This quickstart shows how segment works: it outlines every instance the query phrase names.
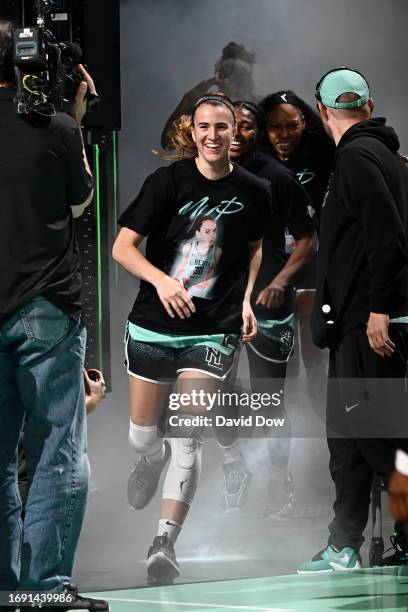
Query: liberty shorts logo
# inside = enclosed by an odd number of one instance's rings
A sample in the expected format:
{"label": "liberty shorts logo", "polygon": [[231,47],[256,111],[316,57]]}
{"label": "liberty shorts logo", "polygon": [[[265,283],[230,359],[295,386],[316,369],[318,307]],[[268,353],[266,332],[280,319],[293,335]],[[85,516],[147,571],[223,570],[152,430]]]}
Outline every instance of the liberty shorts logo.
{"label": "liberty shorts logo", "polygon": [[280,340],[281,344],[280,349],[281,354],[286,356],[287,355],[291,352],[292,348],[293,336],[293,332],[291,331],[284,331],[286,332],[281,332]]}
{"label": "liberty shorts logo", "polygon": [[206,353],[205,360],[208,365],[209,366],[219,370],[223,370],[223,365],[221,361],[222,353],[216,349],[208,347],[206,349]]}

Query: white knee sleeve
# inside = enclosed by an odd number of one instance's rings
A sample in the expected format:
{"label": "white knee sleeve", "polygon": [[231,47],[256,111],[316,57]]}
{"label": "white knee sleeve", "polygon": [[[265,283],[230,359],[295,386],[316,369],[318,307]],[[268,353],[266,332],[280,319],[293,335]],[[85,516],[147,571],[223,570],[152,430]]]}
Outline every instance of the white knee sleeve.
{"label": "white knee sleeve", "polygon": [[137,454],[152,458],[152,459],[159,460],[164,456],[164,442],[162,438],[158,437],[158,433],[157,426],[138,426],[130,420],[129,435],[129,445]]}
{"label": "white knee sleeve", "polygon": [[183,502],[189,505],[191,504],[197,487],[201,471],[202,445],[202,436],[198,433],[189,438],[174,438],[168,439],[171,445],[171,455],[169,467],[165,478],[162,495],[163,499],[171,499]]}

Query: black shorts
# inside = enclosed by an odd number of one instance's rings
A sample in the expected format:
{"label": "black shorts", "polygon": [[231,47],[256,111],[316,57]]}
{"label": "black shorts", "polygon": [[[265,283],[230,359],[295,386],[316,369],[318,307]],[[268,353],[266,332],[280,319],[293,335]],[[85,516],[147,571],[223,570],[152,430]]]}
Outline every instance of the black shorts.
{"label": "black shorts", "polygon": [[256,338],[249,343],[249,350],[253,351],[264,360],[276,363],[286,363],[289,359],[293,351],[294,345],[294,326],[293,319],[291,316],[290,320],[286,319],[282,320],[273,321],[273,327],[269,330],[262,330],[262,321],[258,320],[258,332]]}
{"label": "black shorts", "polygon": [[134,340],[127,334],[125,345],[127,373],[139,379],[158,384],[172,384],[179,374],[186,371],[203,373],[222,381],[226,379],[233,366],[235,349],[228,355],[221,351],[205,345],[197,345],[185,348],[175,348],[162,346],[158,344],[138,341]]}

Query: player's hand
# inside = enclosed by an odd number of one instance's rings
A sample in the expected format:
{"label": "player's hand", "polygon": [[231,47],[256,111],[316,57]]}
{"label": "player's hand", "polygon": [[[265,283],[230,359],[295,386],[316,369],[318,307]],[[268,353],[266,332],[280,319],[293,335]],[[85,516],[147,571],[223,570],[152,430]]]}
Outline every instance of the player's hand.
{"label": "player's hand", "polygon": [[262,305],[267,308],[276,308],[280,307],[282,303],[284,298],[285,288],[279,281],[273,281],[260,292],[256,301],[256,305]]}
{"label": "player's hand", "polygon": [[160,300],[170,317],[175,318],[176,314],[180,319],[189,318],[195,311],[195,306],[189,294],[180,282],[179,280],[163,275],[155,286]]}
{"label": "player's hand", "polygon": [[243,343],[249,342],[255,338],[257,334],[257,321],[255,316],[252,310],[249,300],[244,300],[243,305],[242,314],[243,322],[242,335],[241,339]]}
{"label": "player's hand", "polygon": [[82,120],[87,111],[87,102],[86,97],[87,91],[95,96],[97,94],[94,82],[90,75],[80,63],[77,68],[81,74],[83,79],[79,86],[78,90],[71,106],[70,113],[79,126],[81,126]]}
{"label": "player's hand", "polygon": [[220,92],[224,90],[227,83],[226,79],[219,79],[216,77],[212,77],[212,78],[204,80],[199,83],[186,93],[184,97],[190,104],[194,104],[198,99],[208,92],[211,87],[215,85],[219,88]]}
{"label": "player's hand", "polygon": [[382,358],[386,356],[393,356],[395,345],[388,336],[389,316],[385,314],[375,313],[370,313],[370,314],[366,332],[371,349]]}
{"label": "player's hand", "polygon": [[388,490],[390,498],[390,510],[395,520],[405,523],[408,522],[408,477],[395,470],[393,473],[388,486]]}
{"label": "player's hand", "polygon": [[95,369],[84,370],[83,375],[84,376],[85,396],[85,405],[87,414],[92,413],[100,402],[101,400],[105,398],[106,384],[102,372]]}

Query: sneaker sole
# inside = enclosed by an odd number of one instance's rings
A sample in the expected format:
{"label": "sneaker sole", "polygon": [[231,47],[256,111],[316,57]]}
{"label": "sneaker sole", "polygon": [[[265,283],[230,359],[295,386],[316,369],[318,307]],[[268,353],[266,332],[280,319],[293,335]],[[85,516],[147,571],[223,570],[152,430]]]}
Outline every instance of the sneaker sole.
{"label": "sneaker sole", "polygon": [[148,582],[150,584],[171,584],[175,578],[179,577],[180,571],[177,565],[162,552],[157,552],[147,560]]}
{"label": "sneaker sole", "polygon": [[346,567],[338,566],[334,569],[320,570],[297,570],[298,575],[299,574],[318,574],[335,572],[350,571],[354,571],[362,569],[361,565],[357,566],[359,567]]}
{"label": "sneaker sole", "polygon": [[331,573],[335,571],[336,570],[331,569],[328,569],[324,570],[297,570],[297,574],[301,575],[305,575],[324,574]]}

